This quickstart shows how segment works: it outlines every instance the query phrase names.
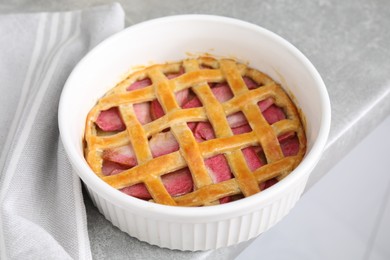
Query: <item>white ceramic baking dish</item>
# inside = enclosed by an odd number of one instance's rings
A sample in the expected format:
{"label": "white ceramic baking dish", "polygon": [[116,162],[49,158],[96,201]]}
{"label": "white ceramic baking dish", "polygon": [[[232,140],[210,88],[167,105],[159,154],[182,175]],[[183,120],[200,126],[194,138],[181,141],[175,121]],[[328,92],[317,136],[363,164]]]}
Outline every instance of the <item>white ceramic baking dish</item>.
{"label": "white ceramic baking dish", "polygon": [[[93,201],[103,215],[116,226],[130,235],[151,244],[172,249],[187,250],[208,250],[233,245],[250,239],[269,229],[285,216],[297,202],[303,191],[310,173],[320,158],[328,137],[331,114],[329,98],[326,88],[318,72],[307,58],[298,50],[284,39],[261,27],[242,21],[229,18],[205,15],[183,15],[156,19],[132,26],[105,40],[84,57],[75,68],[67,81],[62,94],[59,109],[59,125],[62,141],[73,168],[85,184]],[[143,201],[129,196],[109,186],[94,174],[83,157],[83,136],[86,117],[88,112],[103,94],[123,79],[130,71],[138,66],[179,60],[205,53],[218,57],[232,57],[268,74],[289,92],[305,116],[307,140],[307,153],[300,165],[287,177],[275,185],[256,195],[237,201],[221,205],[198,208],[178,207],[165,206]]]}

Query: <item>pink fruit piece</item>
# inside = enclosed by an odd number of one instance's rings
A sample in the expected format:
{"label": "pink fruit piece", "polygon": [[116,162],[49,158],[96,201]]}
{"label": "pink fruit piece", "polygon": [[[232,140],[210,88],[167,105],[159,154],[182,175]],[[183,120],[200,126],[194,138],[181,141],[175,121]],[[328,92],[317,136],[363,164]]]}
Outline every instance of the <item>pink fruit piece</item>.
{"label": "pink fruit piece", "polygon": [[190,93],[189,89],[184,89],[182,90],[181,90],[175,93],[175,97],[177,102],[180,107],[183,107],[184,104],[188,102],[190,97],[189,93]]}
{"label": "pink fruit piece", "polygon": [[113,107],[109,109],[104,111],[101,111],[95,123],[102,131],[110,132],[111,131],[122,131],[126,129],[126,127],[120,115],[118,107]]}
{"label": "pink fruit piece", "polygon": [[212,87],[211,90],[219,102],[224,102],[232,98],[233,96],[233,94],[228,84],[229,83],[223,82],[225,83],[219,83]]}
{"label": "pink fruit piece", "polygon": [[232,197],[231,196],[228,196],[224,197],[220,199],[219,198],[219,203],[222,204],[228,203],[232,201]]}
{"label": "pink fruit piece", "polygon": [[191,131],[194,133],[196,127],[198,123],[196,122],[188,122],[187,124]]}
{"label": "pink fruit piece", "polygon": [[275,178],[273,178],[264,182],[259,185],[260,190],[263,190],[268,188],[272,186],[278,182],[279,181]]}
{"label": "pink fruit piece", "polygon": [[218,183],[232,178],[232,174],[230,170],[230,168],[224,155],[220,154],[209,158],[205,160],[205,164],[212,178],[214,183]]}
{"label": "pink fruit piece", "polygon": [[119,173],[130,168],[129,166],[123,165],[113,162],[104,160],[103,162],[102,169],[102,173],[107,176],[110,175],[114,175]]}
{"label": "pink fruit piece", "polygon": [[248,124],[248,122],[245,117],[243,113],[241,112],[237,112],[233,114],[228,116],[227,119],[230,127],[233,128],[239,127],[244,125]]}
{"label": "pink fruit piece", "polygon": [[[230,168],[224,155],[220,154],[209,158],[205,160],[205,164],[212,178],[214,183],[217,183],[225,181],[231,179],[233,176],[230,170]],[[227,203],[231,201],[231,196],[227,196],[220,199],[219,198],[219,203],[222,204]]]}
{"label": "pink fruit piece", "polygon": [[249,90],[250,89],[254,89],[260,86],[255,82],[255,81],[250,78],[251,77],[244,76],[243,79],[245,83]]}
{"label": "pink fruit piece", "polygon": [[163,116],[164,116],[165,113],[161,105],[157,99],[156,99],[151,102],[150,110],[150,114],[152,119],[155,120]]}
{"label": "pink fruit piece", "polygon": [[164,185],[168,192],[171,196],[178,196],[189,193],[193,190],[193,182],[191,174],[188,168],[183,168],[185,169],[178,170],[176,171],[162,176],[162,180]]}
{"label": "pink fruit piece", "polygon": [[120,190],[124,193],[131,196],[141,199],[148,200],[152,198],[144,183],[139,183],[132,186],[126,187]]}
{"label": "pink fruit piece", "polygon": [[279,107],[275,105],[271,105],[271,106],[264,111],[263,110],[263,115],[269,124],[272,124],[281,120],[286,119],[286,116],[282,108]]}
{"label": "pink fruit piece", "polygon": [[162,132],[155,135],[150,139],[149,144],[153,157],[157,157],[170,153],[174,152],[179,150],[179,145],[176,140],[172,132],[168,131],[169,132]]}
{"label": "pink fruit piece", "polygon": [[117,163],[131,167],[137,165],[137,162],[135,154],[133,149],[131,145],[129,143],[129,145],[113,148],[104,150],[103,154],[103,158],[104,160],[113,162]]}
{"label": "pink fruit piece", "polygon": [[268,109],[272,104],[273,106],[274,100],[272,98],[268,98],[263,100],[259,102],[258,101],[258,105],[261,111],[262,112],[263,112]]}
{"label": "pink fruit piece", "polygon": [[254,171],[262,166],[266,164],[266,163],[261,160],[258,154],[258,153],[261,148],[257,149],[254,147],[248,147],[243,149],[242,150],[243,154],[250,170],[253,171]]}
{"label": "pink fruit piece", "polygon": [[293,138],[295,136],[295,132],[288,132],[283,134],[279,136],[278,137],[279,143],[281,143],[285,140],[291,138]]}
{"label": "pink fruit piece", "polygon": [[202,105],[202,104],[198,97],[195,96],[193,97],[183,104],[182,108],[186,109],[189,108],[201,107]]}
{"label": "pink fruit piece", "polygon": [[135,82],[125,89],[128,91],[139,89],[152,85],[152,80],[151,82],[150,78],[144,78],[146,79],[139,80]]}
{"label": "pink fruit piece", "polygon": [[243,125],[238,127],[232,128],[232,131],[234,135],[235,135],[251,132],[252,130],[252,129],[249,124],[245,124]]}
{"label": "pink fruit piece", "polygon": [[144,103],[133,104],[134,111],[139,122],[143,125],[148,123],[152,121],[149,103],[144,102]]}
{"label": "pink fruit piece", "polygon": [[284,156],[288,157],[289,156],[293,156],[298,154],[300,144],[297,136],[295,135],[290,135],[288,136],[283,138],[283,140],[279,141],[283,152]]}
{"label": "pink fruit piece", "polygon": [[215,137],[214,131],[210,123],[208,122],[198,122],[194,130],[194,134],[195,138],[199,141],[214,139]]}

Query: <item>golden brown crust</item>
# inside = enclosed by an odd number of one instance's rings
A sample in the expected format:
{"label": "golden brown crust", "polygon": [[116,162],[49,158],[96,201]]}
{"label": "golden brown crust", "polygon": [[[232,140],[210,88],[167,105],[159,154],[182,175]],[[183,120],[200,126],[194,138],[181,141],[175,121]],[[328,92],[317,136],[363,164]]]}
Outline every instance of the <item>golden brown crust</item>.
{"label": "golden brown crust", "polygon": [[[132,74],[101,98],[88,115],[86,123],[85,138],[86,143],[85,156],[92,169],[97,175],[114,188],[119,189],[139,183],[144,183],[155,202],[168,205],[189,206],[212,205],[216,200],[231,195],[242,194],[247,197],[260,191],[259,184],[273,178],[282,179],[296,167],[302,159],[306,150],[306,138],[297,109],[283,89],[269,77],[263,73],[229,59],[216,60],[210,57],[202,57],[169,64],[154,65]],[[132,168],[115,175],[104,176],[102,172],[102,154],[105,149],[122,146],[130,143],[132,145],[138,164]],[[173,197],[168,193],[161,180],[162,175],[186,167],[190,169],[194,183],[194,191],[185,195]],[[109,136],[98,135],[95,122],[100,112],[118,106],[122,118],[126,126],[126,130]],[[179,151],[153,158],[148,142],[149,138],[167,128],[171,130],[180,146]],[[234,178],[218,183],[214,183],[205,166],[204,159],[221,153],[225,155]],[[151,101],[157,98],[165,113],[163,117],[144,125],[138,121],[133,108],[134,104]],[[287,118],[271,125],[267,123],[257,105],[258,101],[272,98],[276,104],[285,111]],[[252,172],[248,167],[241,149],[257,145],[262,147],[268,164]],[[206,120],[210,122],[217,138],[198,143],[186,122],[197,122]],[[295,132],[299,141],[299,150],[297,155],[284,157],[277,137],[287,132]],[[181,109],[175,98],[175,93],[189,87],[202,102],[203,107]],[[253,131],[238,135],[233,134],[226,117],[239,111],[243,112]],[[211,91],[208,82],[222,82],[227,81],[235,97],[220,104]],[[154,83],[144,88],[130,91],[125,90],[130,84],[148,77]],[[249,90],[242,77],[247,75],[262,87]],[[177,72],[184,67],[185,74],[169,80],[164,74]],[[200,70],[200,66],[207,67]]]}

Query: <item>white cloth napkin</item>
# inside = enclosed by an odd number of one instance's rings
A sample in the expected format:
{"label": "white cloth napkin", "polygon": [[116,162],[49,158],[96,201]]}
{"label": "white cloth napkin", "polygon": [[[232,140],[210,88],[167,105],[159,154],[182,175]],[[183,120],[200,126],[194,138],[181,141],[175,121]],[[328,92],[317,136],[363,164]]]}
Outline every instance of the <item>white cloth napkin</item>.
{"label": "white cloth napkin", "polygon": [[91,48],[110,35],[124,28],[124,13],[119,3],[82,10],[69,12],[17,14],[0,15],[0,147],[1,151],[0,166],[0,259],[91,259],[91,254],[88,237],[86,216],[79,179],[73,174],[59,138],[57,119],[57,112],[60,93],[67,78],[74,66]]}

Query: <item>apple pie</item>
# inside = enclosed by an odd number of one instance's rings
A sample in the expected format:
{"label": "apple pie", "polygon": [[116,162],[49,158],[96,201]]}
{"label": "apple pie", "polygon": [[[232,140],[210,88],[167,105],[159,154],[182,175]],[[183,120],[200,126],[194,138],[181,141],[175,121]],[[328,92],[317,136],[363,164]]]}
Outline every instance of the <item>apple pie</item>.
{"label": "apple pie", "polygon": [[171,63],[153,65],[134,72],[104,95],[90,111],[87,118],[84,141],[85,157],[88,163],[97,176],[114,188],[136,198],[172,206],[205,206],[225,203],[253,195],[271,186],[284,178],[301,162],[306,150],[306,138],[299,111],[282,87],[266,74],[231,59],[217,59],[210,57],[200,57]]}

